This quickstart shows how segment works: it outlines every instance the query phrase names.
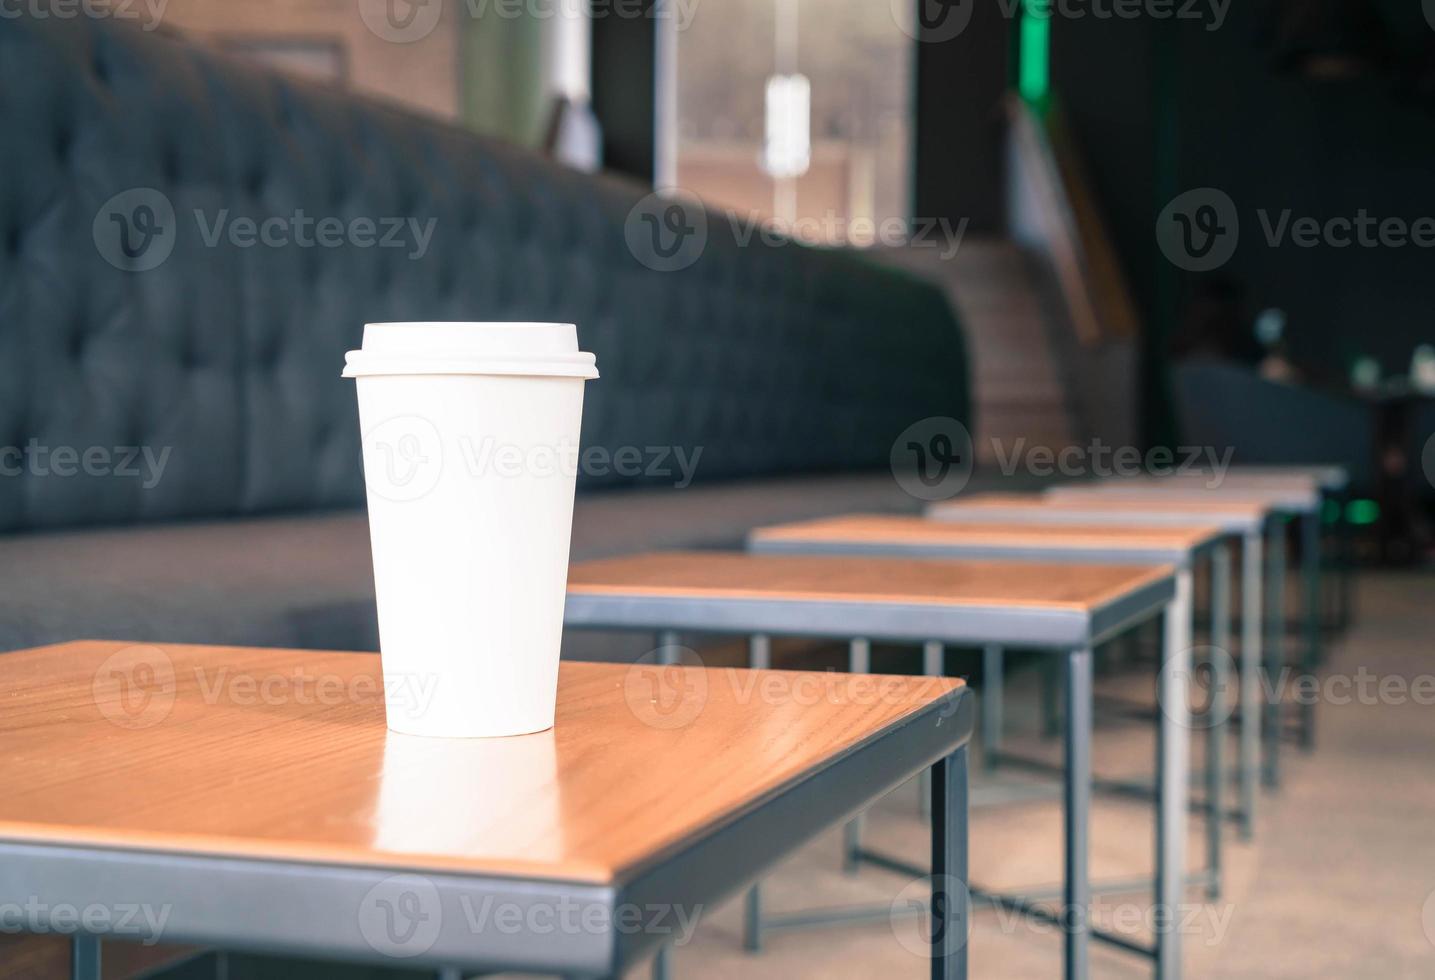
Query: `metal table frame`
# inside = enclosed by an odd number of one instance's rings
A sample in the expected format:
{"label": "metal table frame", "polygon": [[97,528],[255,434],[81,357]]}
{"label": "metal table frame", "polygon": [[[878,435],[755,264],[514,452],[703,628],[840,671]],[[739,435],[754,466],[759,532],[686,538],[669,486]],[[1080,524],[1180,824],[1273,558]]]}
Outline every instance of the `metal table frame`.
{"label": "metal table frame", "polygon": [[[1220,500],[1223,495],[1263,499],[1272,516],[1268,546],[1271,574],[1279,574],[1284,585],[1286,545],[1282,520],[1298,520],[1302,539],[1301,556],[1303,647],[1299,669],[1303,676],[1315,677],[1323,658],[1322,648],[1321,575],[1321,516],[1324,493],[1315,478],[1306,477],[1309,485],[1301,489],[1284,486],[1263,488],[1255,484],[1213,490],[1179,481],[1170,484],[1126,484],[1119,480],[1096,484],[1053,487],[1046,491],[1046,497],[1068,503],[1087,497],[1141,501]],[[1286,736],[1284,702],[1278,697],[1268,698],[1264,717],[1267,748],[1264,782],[1273,789],[1280,786],[1279,749]],[[1277,599],[1269,618],[1268,670],[1273,692],[1287,663],[1281,654],[1286,626],[1284,593],[1272,591]],[[1308,699],[1298,705],[1297,742],[1308,752],[1315,746],[1315,699]]]}
{"label": "metal table frame", "polygon": [[[928,506],[926,517],[949,523],[976,524],[1019,523],[1041,525],[1176,526],[1200,524],[1222,526],[1229,538],[1241,541],[1241,635],[1238,701],[1241,711],[1238,723],[1238,797],[1236,811],[1242,840],[1253,840],[1262,767],[1263,713],[1262,668],[1280,660],[1281,636],[1269,625],[1279,620],[1273,612],[1283,605],[1284,588],[1283,565],[1269,570],[1264,536],[1279,534],[1275,517],[1248,520],[1237,515],[1211,513],[1195,506],[1188,511],[1142,509],[1137,503],[1118,512],[1102,508],[1080,509],[1074,506],[1047,507],[1035,496],[1030,503],[1005,506],[962,506],[960,500]],[[1266,772],[1273,765],[1271,739],[1265,739]]]}
{"label": "metal table frame", "polygon": [[[1332,615],[1323,625],[1330,629],[1343,630],[1353,617],[1353,545],[1350,522],[1345,519],[1345,509],[1350,499],[1350,480],[1347,468],[1339,464],[1238,464],[1228,468],[1222,476],[1224,488],[1236,491],[1288,484],[1293,481],[1304,480],[1320,494],[1322,508],[1329,505],[1335,508],[1335,545],[1330,565],[1334,568],[1333,593],[1330,604]],[[1203,470],[1171,478],[1185,482],[1208,481],[1216,476],[1212,471]]]}
{"label": "metal table frame", "polygon": [[[748,536],[748,550],[761,554],[861,555],[938,559],[1003,560],[1123,565],[1171,565],[1190,575],[1202,560],[1208,561],[1212,572],[1211,643],[1222,654],[1229,648],[1231,621],[1231,555],[1224,534],[1191,548],[1160,548],[1142,544],[1124,547],[1118,538],[1098,547],[1026,541],[1010,544],[947,541],[915,542],[845,541],[763,537],[759,528]],[[1192,882],[1205,885],[1209,899],[1217,900],[1221,892],[1224,824],[1228,815],[1224,804],[1226,721],[1229,706],[1212,700],[1206,720],[1205,803],[1193,808],[1207,815],[1207,872]],[[979,718],[984,766],[991,772],[1005,759],[1049,771],[1054,767],[1002,753],[1003,647],[989,643],[983,647],[983,681]],[[1212,691],[1224,693],[1228,682],[1227,659],[1219,654],[1210,659]],[[1095,788],[1149,796],[1154,786],[1133,786],[1127,782],[1094,780]],[[1239,771],[1243,796],[1255,797],[1256,760],[1254,754]],[[849,670],[854,673],[870,670],[870,656],[864,640],[862,647],[849,650]],[[924,651],[924,667],[927,674],[941,674],[941,649]],[[1098,891],[1139,890],[1146,882],[1131,880],[1092,886]],[[854,822],[848,836],[848,851],[860,850],[860,824]],[[1191,623],[1194,635],[1195,612],[1193,603],[1174,612]],[[1240,806],[1231,814],[1241,821],[1244,834],[1250,835],[1249,819]],[[1254,717],[1259,714],[1258,700],[1240,705]],[[768,666],[753,655],[750,667]],[[1258,692],[1244,687],[1241,692],[1255,696]]]}
{"label": "metal table frame", "polygon": [[1353,576],[1354,560],[1351,527],[1344,511],[1350,499],[1350,479],[1347,467],[1339,464],[1249,464],[1233,466],[1226,472],[1255,486],[1263,479],[1275,480],[1301,478],[1311,480],[1322,494],[1322,505],[1329,503],[1336,508],[1335,532],[1337,544],[1334,565],[1336,571],[1333,627],[1339,630],[1346,628],[1354,614]]}
{"label": "metal table frame", "polygon": [[[1189,619],[1172,611],[1190,602],[1190,574],[1176,572],[1095,610],[1049,609],[995,605],[879,602],[781,597],[759,598],[671,594],[607,594],[569,590],[565,612],[566,628],[677,631],[725,634],[878,640],[925,645],[929,651],[941,644],[996,645],[1044,650],[1062,657],[1066,676],[1063,905],[1064,977],[1085,979],[1089,974],[1089,945],[1093,939],[1148,956],[1155,964],[1157,976],[1174,980],[1180,976],[1182,938],[1178,928],[1158,929],[1154,947],[1142,947],[1126,937],[1093,930],[1086,915],[1092,896],[1088,866],[1090,826],[1093,646],[1157,616],[1165,617],[1163,690],[1157,791],[1156,905],[1170,914],[1180,906],[1184,888],[1188,806],[1189,718],[1187,714],[1190,666]],[[974,887],[971,894],[1042,918],[1044,911],[1024,896],[984,894]],[[903,863],[864,851],[861,858],[905,871],[914,870]]]}
{"label": "metal table frame", "polygon": [[[625,879],[603,884],[419,869],[314,863],[286,857],[227,857],[177,851],[0,841],[0,894],[34,896],[39,906],[148,904],[170,908],[164,941],[433,970],[449,977],[462,971],[547,973],[577,978],[615,977],[661,948],[664,938],[650,932],[612,929],[616,910],[653,906],[700,908],[734,893],[799,846],[930,766],[933,787],[932,882],[967,881],[967,747],[976,721],[971,691],[960,687],[952,697],[923,708],[895,728],[843,754],[758,803],[659,854]],[[375,950],[362,933],[359,911],[370,892],[388,879],[402,874],[420,874],[435,888],[439,925],[433,944],[423,955],[399,960]],[[963,894],[931,903],[934,980],[961,980],[967,976],[966,940],[969,911]],[[98,935],[83,933],[73,937],[73,980],[99,980],[101,963]],[[524,910],[516,930],[473,930],[464,910],[485,904]],[[530,935],[528,909],[576,908],[575,921],[608,923],[602,930],[544,928]]]}

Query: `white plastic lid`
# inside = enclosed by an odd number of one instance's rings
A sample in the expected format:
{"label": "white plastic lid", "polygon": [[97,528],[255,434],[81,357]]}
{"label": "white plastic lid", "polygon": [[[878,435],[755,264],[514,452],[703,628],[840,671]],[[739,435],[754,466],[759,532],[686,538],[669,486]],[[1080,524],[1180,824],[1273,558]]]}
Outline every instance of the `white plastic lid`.
{"label": "white plastic lid", "polygon": [[575,324],[530,322],[398,322],[366,324],[361,349],[347,352],[343,377],[408,374],[482,374],[552,376],[593,379],[598,377],[595,354],[579,351]]}

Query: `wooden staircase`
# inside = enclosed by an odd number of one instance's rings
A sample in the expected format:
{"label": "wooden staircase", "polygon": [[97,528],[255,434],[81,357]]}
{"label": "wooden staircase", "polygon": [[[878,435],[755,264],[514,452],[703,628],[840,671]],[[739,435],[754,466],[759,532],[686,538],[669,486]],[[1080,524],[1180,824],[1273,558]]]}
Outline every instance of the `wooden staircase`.
{"label": "wooden staircase", "polygon": [[1016,244],[1007,240],[966,238],[953,257],[942,259],[940,249],[918,247],[884,251],[884,259],[938,283],[946,292],[963,325],[969,352],[975,426],[973,433],[978,465],[994,466],[1003,458],[1040,446],[1058,450],[1083,439],[1075,418],[1051,333],[1050,318],[1033,260]]}
{"label": "wooden staircase", "polygon": [[1005,103],[1008,152],[1006,238],[962,237],[955,253],[926,241],[880,253],[885,260],[931,279],[944,288],[965,329],[971,361],[977,464],[988,467],[1039,447],[1056,451],[1099,438],[1108,445],[1134,445],[1137,438],[1135,398],[1135,343],[1141,328],[1131,295],[1077,151],[1057,106],[1040,116],[1014,96]]}

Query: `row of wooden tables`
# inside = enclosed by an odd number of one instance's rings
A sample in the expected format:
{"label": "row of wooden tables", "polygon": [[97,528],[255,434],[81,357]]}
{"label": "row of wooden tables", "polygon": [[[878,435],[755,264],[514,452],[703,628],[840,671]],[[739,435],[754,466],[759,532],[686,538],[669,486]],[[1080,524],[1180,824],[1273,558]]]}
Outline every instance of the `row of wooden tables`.
{"label": "row of wooden tables", "polygon": [[[855,673],[870,669],[870,642],[877,640],[922,644],[926,674],[941,675],[944,645],[984,647],[983,741],[989,766],[1001,762],[1001,662],[1005,648],[1039,650],[1060,661],[1065,680],[1063,789],[1065,864],[1061,897],[1054,913],[1035,896],[992,893],[970,885],[972,900],[1006,906],[1063,925],[1065,975],[1085,977],[1093,939],[1150,957],[1160,978],[1180,976],[1180,930],[1157,928],[1153,947],[1089,927],[1083,914],[1094,894],[1088,868],[1092,776],[1093,648],[1156,617],[1164,621],[1158,705],[1159,762],[1151,794],[1156,803],[1155,907],[1174,919],[1189,884],[1203,884],[1211,897],[1219,896],[1225,807],[1227,683],[1231,674],[1239,678],[1238,800],[1232,815],[1248,840],[1254,832],[1263,740],[1267,783],[1275,784],[1285,721],[1280,704],[1262,696],[1262,669],[1274,678],[1283,669],[1285,522],[1294,518],[1306,529],[1307,602],[1318,600],[1319,536],[1322,495],[1340,488],[1340,473],[1322,471],[1234,472],[1217,482],[1207,478],[1124,481],[1057,489],[1041,497],[992,495],[934,505],[924,518],[855,515],[754,530],[747,553],[670,553],[626,557],[578,565],[571,574],[566,622],[576,627],[749,635],[752,667],[768,668],[769,639],[778,635],[841,638],[849,643],[849,667]],[[1190,718],[1195,569],[1202,560],[1211,565],[1210,704],[1203,719]],[[1205,798],[1207,866],[1199,876],[1186,874],[1190,731],[1204,726],[1207,743]],[[748,893],[747,945],[758,950],[764,930],[861,919],[865,910],[833,910],[776,918],[764,915],[756,886]],[[1242,550],[1240,667],[1231,660],[1231,554],[1234,543]],[[862,847],[859,822],[851,821],[847,837],[848,865],[870,862],[920,875],[921,869]],[[1308,630],[1303,669],[1315,669],[1319,629]],[[659,653],[680,650],[671,633],[659,639]],[[1307,623],[1317,623],[1317,605],[1309,605]],[[1106,886],[1129,891],[1131,881]]]}
{"label": "row of wooden tables", "polygon": [[[665,948],[700,910],[753,883],[796,846],[828,827],[847,825],[847,861],[899,869],[932,882],[928,956],[932,977],[964,977],[972,903],[999,903],[1062,926],[1065,976],[1086,977],[1092,940],[1149,955],[1160,977],[1180,976],[1180,931],[1158,928],[1153,948],[1089,927],[1092,772],[1093,654],[1097,645],[1155,619],[1163,621],[1155,806],[1157,846],[1153,901],[1174,914],[1192,880],[1219,889],[1225,730],[1212,715],[1204,808],[1212,860],[1194,880],[1186,874],[1195,567],[1212,563],[1211,645],[1224,649],[1230,636],[1230,544],[1243,546],[1236,821],[1252,833],[1262,742],[1269,776],[1285,721],[1260,702],[1262,601],[1267,670],[1277,666],[1284,517],[1317,514],[1321,477],[1243,473],[1218,491],[1167,483],[1075,490],[1042,498],[981,497],[938,506],[925,519],[859,516],[754,531],[748,551],[652,554],[576,564],[571,570],[566,626],[658,631],[658,657],[633,665],[564,664],[556,728],[540,735],[494,740],[421,740],[386,732],[376,658],[302,651],[82,642],[0,656],[0,782],[0,902],[19,895],[30,931],[62,930],[59,911],[108,913],[74,931],[74,975],[100,976],[99,935],[469,971],[524,970],[578,977],[612,976]],[[1058,904],[982,890],[967,877],[968,748],[977,712],[965,684],[941,676],[946,645],[983,647],[988,671],[981,714],[988,763],[1000,763],[1001,654],[1013,648],[1041,651],[1064,673],[1064,877]],[[856,817],[876,800],[921,772],[930,773],[931,857],[922,867],[864,846]],[[851,674],[770,670],[771,636],[839,637],[848,643]],[[676,630],[748,636],[752,669],[717,669],[679,662]],[[758,947],[764,930],[894,915],[890,909],[765,916],[758,888],[748,891],[748,944]],[[926,677],[867,677],[873,640],[922,645]],[[130,924],[163,921],[163,936],[126,934],[114,911],[149,910]],[[1215,657],[1216,692],[1229,664]]]}

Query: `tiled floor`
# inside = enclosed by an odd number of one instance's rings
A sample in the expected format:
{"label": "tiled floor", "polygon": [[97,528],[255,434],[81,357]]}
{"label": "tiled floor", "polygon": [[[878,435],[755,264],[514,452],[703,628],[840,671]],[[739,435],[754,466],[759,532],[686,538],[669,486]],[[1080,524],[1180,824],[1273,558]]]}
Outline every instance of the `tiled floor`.
{"label": "tiled floor", "polygon": [[[1228,834],[1226,889],[1219,902],[1209,903],[1193,888],[1186,917],[1187,975],[1194,977],[1435,977],[1435,709],[1435,577],[1376,575],[1361,580],[1360,621],[1331,653],[1314,754],[1289,751],[1285,784],[1279,795],[1263,795],[1256,843],[1243,844]],[[926,976],[926,963],[905,948],[903,920],[771,936],[761,956],[741,951],[741,900],[708,911],[690,942],[674,952],[675,976],[683,980],[813,977],[890,978]],[[980,810],[973,816],[971,845],[974,880],[994,886],[1055,882],[1060,870],[1059,808],[1054,800]],[[839,870],[839,836],[834,832],[813,843],[779,868],[766,885],[767,906],[776,911],[827,905],[892,902],[906,883],[899,877],[869,867],[851,878]],[[1049,929],[989,910],[977,913],[970,942],[972,975],[979,978],[1057,976],[1060,939]],[[1093,872],[1097,877],[1149,872],[1152,847],[1150,809],[1142,803],[1098,797],[1094,811]],[[923,856],[927,833],[917,814],[916,786],[908,786],[880,804],[868,818],[871,842],[919,861]],[[1100,723],[1094,750],[1098,774],[1148,772],[1154,744],[1147,728],[1128,719]],[[1031,672],[1011,683],[1008,727],[1024,748],[1056,755],[1057,745],[1023,734],[1036,731]],[[1102,897],[1095,913],[1109,923],[1140,923],[1146,911],[1144,894]],[[1097,977],[1148,977],[1145,962],[1097,946],[1092,965]],[[1387,684],[1387,704],[1361,697],[1361,669],[1371,678],[1429,678],[1401,695]],[[1098,680],[1099,691],[1150,695],[1152,679],[1124,672]],[[1199,822],[1193,820],[1192,867],[1203,861]]]}

